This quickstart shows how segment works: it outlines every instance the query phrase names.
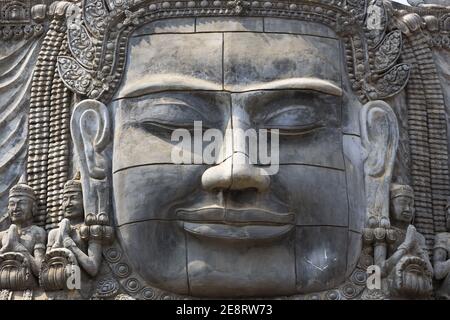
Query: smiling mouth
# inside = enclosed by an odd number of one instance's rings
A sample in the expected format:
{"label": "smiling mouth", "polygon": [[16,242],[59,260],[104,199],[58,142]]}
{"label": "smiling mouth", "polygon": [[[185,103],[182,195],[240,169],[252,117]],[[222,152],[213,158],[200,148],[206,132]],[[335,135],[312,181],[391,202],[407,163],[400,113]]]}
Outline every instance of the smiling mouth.
{"label": "smiling mouth", "polygon": [[295,215],[292,213],[279,213],[257,208],[233,209],[215,206],[195,209],[189,209],[181,208],[176,211],[177,217],[183,229],[187,232],[196,236],[228,240],[265,240],[278,238],[285,235],[294,228],[295,220]]}
{"label": "smiling mouth", "polygon": [[403,211],[402,213],[402,217],[403,216],[407,218],[410,218],[412,215],[413,214],[409,211]]}

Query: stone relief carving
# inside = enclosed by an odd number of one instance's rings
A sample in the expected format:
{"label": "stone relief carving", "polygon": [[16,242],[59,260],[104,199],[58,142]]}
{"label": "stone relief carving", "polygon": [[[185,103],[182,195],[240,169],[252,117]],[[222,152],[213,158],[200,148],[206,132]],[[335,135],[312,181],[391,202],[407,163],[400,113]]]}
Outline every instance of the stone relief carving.
{"label": "stone relief carving", "polygon": [[45,230],[33,224],[33,215],[36,210],[35,197],[33,189],[23,182],[16,185],[10,190],[8,206],[8,213],[11,221],[11,225],[7,230],[0,233],[1,244],[0,253],[0,267],[1,281],[0,285],[1,289],[18,290],[32,289],[36,285],[36,277],[38,276],[45,250],[46,238],[46,234]]}
{"label": "stone relief carving", "polygon": [[51,230],[48,235],[47,250],[41,274],[41,280],[45,289],[50,290],[65,289],[67,284],[67,278],[72,275],[74,266],[80,266],[88,275],[92,277],[96,276],[99,270],[101,261],[102,236],[99,232],[95,233],[90,232],[90,227],[85,225],[85,220],[81,182],[79,176],[65,183],[62,202],[62,209],[64,213],[64,219],[59,223],[59,227]]}
{"label": "stone relief carving", "polygon": [[[439,281],[439,286],[436,293],[436,298],[441,299],[450,300],[450,256],[449,252],[450,246],[450,232],[444,232],[442,233],[438,233],[436,236],[433,253],[434,275],[435,279]],[[450,231],[450,207],[448,204],[446,207],[447,217],[446,221],[447,225],[447,231]]]}
{"label": "stone relief carving", "polygon": [[[300,1],[293,3],[278,1],[121,1],[87,0],[36,5],[14,1],[0,4],[2,33],[5,41],[24,41],[20,31],[41,44],[31,83],[28,117],[27,185],[22,182],[10,189],[8,212],[1,220],[0,299],[18,298],[133,299],[239,298],[244,297],[291,299],[411,299],[448,298],[449,250],[448,222],[445,230],[446,199],[450,196],[444,98],[431,52],[432,48],[446,49],[448,7],[423,4],[408,8],[385,1]],[[176,164],[170,159],[174,143],[170,141],[170,130],[194,131],[190,123],[196,121],[224,133],[231,129],[213,163]],[[250,159],[251,149],[236,129],[279,129],[280,149],[280,170],[274,175],[258,175],[267,170],[258,163],[238,164],[241,159]],[[407,177],[396,176],[400,131],[398,119],[407,116],[409,152]],[[366,289],[367,268],[373,264],[381,269],[381,290]],[[73,290],[67,282],[80,269],[82,284],[90,290]],[[408,114],[402,115],[394,102],[404,98]],[[17,36],[8,35],[10,24]],[[189,155],[196,160],[197,149]],[[71,181],[68,177],[79,170]]]}
{"label": "stone relief carving", "polygon": [[382,281],[384,290],[378,293],[384,298],[419,298],[426,299],[431,297],[433,268],[430,262],[428,253],[424,238],[411,223],[414,218],[414,193],[411,187],[407,185],[402,185],[393,183],[390,188],[390,222],[388,227],[379,227],[372,229],[366,229],[365,234],[365,244],[371,246],[375,256],[375,263],[381,268]]}

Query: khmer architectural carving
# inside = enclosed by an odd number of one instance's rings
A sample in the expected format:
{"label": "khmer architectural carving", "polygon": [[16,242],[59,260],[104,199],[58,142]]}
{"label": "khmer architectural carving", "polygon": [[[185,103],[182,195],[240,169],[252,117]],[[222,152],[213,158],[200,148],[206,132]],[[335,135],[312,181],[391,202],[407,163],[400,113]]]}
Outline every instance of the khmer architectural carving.
{"label": "khmer architectural carving", "polygon": [[[241,1],[207,0],[170,1],[144,0],[0,1],[0,209],[0,299],[110,299],[125,300],[238,298],[344,300],[361,299],[450,299],[449,137],[450,87],[450,3],[443,1],[409,1],[409,6],[386,0]],[[268,144],[252,156],[266,139]]]}

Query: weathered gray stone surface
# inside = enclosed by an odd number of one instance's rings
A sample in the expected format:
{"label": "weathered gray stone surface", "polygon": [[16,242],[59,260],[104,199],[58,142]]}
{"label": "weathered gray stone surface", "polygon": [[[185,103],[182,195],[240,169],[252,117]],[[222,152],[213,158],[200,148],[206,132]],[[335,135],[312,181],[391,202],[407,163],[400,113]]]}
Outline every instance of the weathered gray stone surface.
{"label": "weathered gray stone surface", "polygon": [[196,32],[230,32],[243,31],[264,32],[263,18],[245,18],[247,17],[239,19],[232,18],[228,19],[220,18],[196,18]]}
{"label": "weathered gray stone surface", "polygon": [[[434,6],[392,7],[384,1],[313,1],[285,2],[157,1],[153,0],[116,2],[96,0],[30,5],[17,2],[0,7],[0,65],[0,210],[0,299],[141,299],[194,298],[399,299],[449,298],[449,261],[450,195],[448,151],[449,143],[449,75],[448,8]],[[368,266],[380,271],[381,291],[366,286]],[[82,289],[75,290],[68,284],[69,270],[79,270]],[[68,13],[79,7],[86,8],[73,20]]]}

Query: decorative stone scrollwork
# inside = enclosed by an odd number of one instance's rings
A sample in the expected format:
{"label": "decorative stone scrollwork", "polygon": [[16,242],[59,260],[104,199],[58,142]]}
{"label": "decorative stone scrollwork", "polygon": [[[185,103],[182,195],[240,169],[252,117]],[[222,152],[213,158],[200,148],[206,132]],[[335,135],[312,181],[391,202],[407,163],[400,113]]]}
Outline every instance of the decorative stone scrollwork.
{"label": "decorative stone scrollwork", "polygon": [[107,23],[107,10],[105,4],[103,0],[86,0],[83,7],[84,19],[86,25],[90,32],[97,37],[101,36],[104,30]]}
{"label": "decorative stone scrollwork", "polygon": [[[389,20],[387,11],[382,0],[362,1],[347,1],[331,4],[318,1],[310,6],[277,2],[276,6],[269,2],[259,2],[235,1],[221,2],[195,1],[171,3],[173,2],[151,3],[146,11],[146,1],[131,3],[105,4],[104,0],[87,0],[83,7],[82,23],[87,27],[86,33],[80,26],[76,39],[84,38],[82,49],[73,54],[74,61],[66,57],[57,63],[65,65],[59,67],[61,77],[68,87],[75,92],[106,103],[115,89],[122,71],[126,45],[128,35],[135,27],[162,17],[174,17],[197,13],[203,16],[238,15],[277,16],[283,17],[287,15],[296,16],[300,15],[306,19],[322,21],[330,25],[343,34],[347,32],[352,38],[357,39],[357,33],[353,31],[359,29],[364,32],[370,50],[379,50],[375,55],[378,66],[373,70],[387,69],[398,57],[395,47],[395,41],[400,36],[397,31],[386,36],[386,27]],[[372,101],[394,95],[403,89],[408,79],[406,66],[397,66],[381,76],[376,74],[371,78],[365,77],[372,72],[366,69],[365,56],[358,52],[359,48],[353,47],[355,59],[350,67],[360,71],[355,73],[358,89]],[[111,28],[117,32],[103,32]],[[93,73],[82,67],[93,68]],[[89,32],[94,37],[89,41]],[[68,47],[77,47],[74,42]],[[382,46],[377,47],[387,37]],[[76,81],[77,73],[81,81]],[[95,47],[91,46],[90,43],[95,43]]]}
{"label": "decorative stone scrollwork", "polygon": [[43,25],[38,22],[42,22],[41,12],[38,8],[42,5],[38,5],[36,10],[33,10],[31,1],[28,0],[22,1],[3,1],[0,4],[0,29],[2,40],[16,40],[27,39],[37,35],[41,35],[43,31]]}
{"label": "decorative stone scrollwork", "polygon": [[374,52],[373,64],[373,68],[376,72],[380,72],[386,70],[392,66],[398,59],[401,53],[402,45],[402,36],[400,31],[396,30],[388,34],[385,38],[381,44]]}
{"label": "decorative stone scrollwork", "polygon": [[93,73],[84,68],[74,59],[70,57],[58,57],[58,70],[61,78],[66,85],[70,88],[76,92],[80,94],[85,95],[90,91],[93,86]]}
{"label": "decorative stone scrollwork", "polygon": [[[83,25],[75,24],[68,26],[68,42],[70,50],[72,54],[82,65],[88,69],[92,69],[94,65],[95,52],[95,48],[91,38],[88,33],[86,29]],[[64,61],[61,61],[61,65],[65,63]]]}
{"label": "decorative stone scrollwork", "polygon": [[230,1],[227,3],[230,8],[232,8],[233,12],[238,15],[242,14],[242,15],[246,14],[248,10],[250,7],[250,2],[246,1],[236,0],[232,1]]}
{"label": "decorative stone scrollwork", "polygon": [[377,99],[384,99],[392,96],[396,94],[404,88],[409,78],[410,70],[409,65],[405,64],[398,64],[386,72],[382,74],[372,74],[372,85],[368,84],[365,88],[369,98],[372,100]]}

